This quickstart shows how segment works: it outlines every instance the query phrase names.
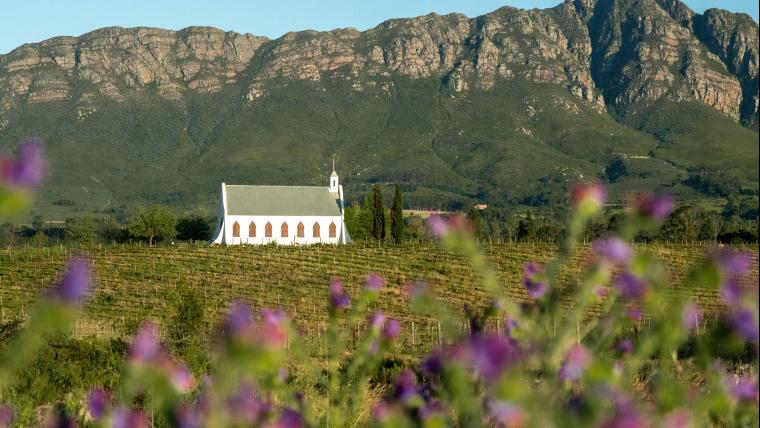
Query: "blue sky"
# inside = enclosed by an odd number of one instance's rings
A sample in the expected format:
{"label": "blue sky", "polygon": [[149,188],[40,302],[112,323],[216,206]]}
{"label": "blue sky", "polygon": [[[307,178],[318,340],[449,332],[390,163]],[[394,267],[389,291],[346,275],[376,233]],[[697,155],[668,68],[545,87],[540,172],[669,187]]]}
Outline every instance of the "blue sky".
{"label": "blue sky", "polygon": [[[460,12],[472,17],[486,13],[505,5],[526,8],[543,8],[559,4],[562,0],[323,0],[209,0],[203,1],[189,0],[9,0],[2,5],[3,23],[0,27],[0,53],[6,53],[23,43],[36,42],[59,35],[79,35],[104,26],[145,26],[178,29],[193,25],[204,25],[276,38],[287,32],[307,29],[326,30],[343,27],[353,27],[362,30],[372,27],[389,18],[417,16],[432,12],[443,13]],[[758,0],[684,0],[693,9],[700,12],[707,8],[716,7],[748,13],[758,20]]]}

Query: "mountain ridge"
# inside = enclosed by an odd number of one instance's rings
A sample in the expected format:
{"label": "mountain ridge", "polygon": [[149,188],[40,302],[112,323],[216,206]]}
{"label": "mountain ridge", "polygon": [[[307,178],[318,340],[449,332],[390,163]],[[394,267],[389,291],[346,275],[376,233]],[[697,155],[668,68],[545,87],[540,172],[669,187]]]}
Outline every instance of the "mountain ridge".
{"label": "mountain ridge", "polygon": [[[757,25],[749,17],[712,8],[698,15],[677,0],[569,0],[549,9],[518,9],[507,6],[473,19],[458,13],[391,19],[363,32],[350,28],[332,30],[291,32],[275,39],[205,27],[190,27],[176,31],[142,27],[106,27],[76,37],[64,36],[24,45],[0,57],[0,144],[7,145],[25,133],[46,134],[70,144],[78,138],[31,123],[33,114],[53,109],[57,127],[77,129],[87,135],[105,126],[105,117],[133,119],[151,111],[156,115],[174,115],[162,123],[140,124],[154,134],[172,134],[177,143],[135,136],[135,129],[107,130],[114,151],[129,151],[121,158],[133,170],[152,177],[147,165],[140,166],[145,153],[162,152],[164,162],[209,164],[212,155],[227,159],[229,173],[247,181],[262,181],[273,167],[259,154],[266,134],[275,152],[304,151],[292,141],[301,132],[315,151],[307,155],[310,171],[282,172],[282,165],[268,175],[283,182],[315,178],[318,161],[339,147],[346,151],[356,184],[406,178],[410,187],[422,182],[435,201],[493,199],[498,186],[510,185],[518,196],[506,198],[513,203],[539,198],[542,176],[526,171],[513,174],[515,158],[524,157],[523,144],[538,144],[561,164],[572,165],[568,178],[550,178],[566,182],[600,174],[611,155],[605,147],[620,146],[618,135],[626,135],[631,156],[647,156],[665,165],[649,165],[643,175],[667,174],[657,185],[682,190],[676,179],[704,162],[722,170],[750,169],[749,173],[737,173],[752,192],[758,180],[749,178],[757,166],[736,163],[736,159],[755,153],[758,110],[758,74]],[[739,145],[714,159],[701,159],[694,154],[699,145],[716,145],[713,134],[699,130],[700,123],[682,124],[676,113],[669,124],[654,114],[665,109],[690,111],[692,121],[714,124],[721,138],[739,138]],[[406,166],[383,135],[420,142],[416,152],[404,156],[429,158],[418,163],[433,177],[451,182],[437,184]],[[234,145],[258,172],[242,172],[244,165],[227,151]],[[118,185],[109,183],[107,193],[122,201],[148,199],[114,190]],[[374,163],[360,155],[366,144],[358,140],[372,141],[378,152]],[[199,184],[205,189],[221,178],[211,171]],[[597,138],[596,149],[577,139]],[[247,124],[257,122],[267,119],[257,130]],[[667,164],[676,165],[680,172],[674,176]],[[633,176],[629,187],[644,181]],[[156,189],[147,194],[173,193]],[[492,157],[491,165],[478,157]]]}

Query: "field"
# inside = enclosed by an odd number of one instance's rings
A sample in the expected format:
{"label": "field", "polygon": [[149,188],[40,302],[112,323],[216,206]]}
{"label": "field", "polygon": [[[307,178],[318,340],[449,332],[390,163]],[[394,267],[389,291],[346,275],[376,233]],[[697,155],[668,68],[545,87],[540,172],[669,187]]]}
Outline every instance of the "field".
{"label": "field", "polygon": [[[328,282],[334,277],[341,279],[353,295],[369,271],[386,277],[386,286],[376,308],[402,320],[401,349],[408,355],[424,352],[437,342],[437,322],[409,311],[405,303],[404,286],[415,279],[424,279],[435,285],[438,293],[451,307],[461,311],[465,304],[479,306],[485,303],[485,296],[477,287],[476,275],[459,257],[445,252],[432,245],[379,246],[345,246],[278,247],[136,246],[114,246],[88,249],[86,253],[92,257],[97,277],[96,290],[74,332],[75,336],[121,337],[131,335],[146,317],[164,323],[172,316],[180,288],[196,287],[206,303],[206,321],[210,329],[216,326],[228,305],[236,299],[246,299],[258,307],[283,307],[294,319],[300,331],[308,338],[319,338],[324,333]],[[44,289],[54,283],[66,259],[78,252],[64,247],[3,249],[0,253],[0,317],[4,321],[17,317],[24,317]],[[706,313],[705,323],[712,322],[721,306],[718,290],[693,288],[683,281],[688,267],[701,259],[709,247],[694,245],[652,245],[638,244],[639,248],[654,253],[670,267],[672,278],[671,292],[694,297]],[[520,281],[523,262],[547,260],[554,252],[553,244],[494,244],[485,248],[508,293],[519,300],[526,296]],[[575,255],[568,269],[579,269],[587,258],[588,248],[582,248]],[[758,274],[756,264],[752,275],[756,282]]]}

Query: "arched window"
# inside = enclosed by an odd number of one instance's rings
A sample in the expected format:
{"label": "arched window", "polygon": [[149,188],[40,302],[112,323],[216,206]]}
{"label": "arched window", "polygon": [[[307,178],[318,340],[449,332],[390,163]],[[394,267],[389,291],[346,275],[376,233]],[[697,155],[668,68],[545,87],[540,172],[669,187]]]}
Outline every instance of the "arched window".
{"label": "arched window", "polygon": [[314,238],[318,238],[321,237],[320,230],[320,226],[318,222],[315,222],[313,226],[313,236]]}
{"label": "arched window", "polygon": [[270,222],[267,222],[265,226],[265,237],[271,238],[272,236],[272,226]]}
{"label": "arched window", "polygon": [[249,237],[256,237],[256,226],[254,222],[251,222],[249,225],[249,232],[248,230]]}
{"label": "arched window", "polygon": [[232,228],[232,233],[233,237],[240,237],[240,226],[238,222],[236,221],[235,221]]}
{"label": "arched window", "polygon": [[329,226],[329,237],[331,238],[335,238],[337,234],[336,233],[336,226],[334,222],[330,222],[332,223]]}
{"label": "arched window", "polygon": [[287,222],[283,222],[281,226],[281,237],[288,237],[288,226]]}
{"label": "arched window", "polygon": [[299,222],[297,226],[297,237],[302,238],[304,237],[304,226],[302,222]]}

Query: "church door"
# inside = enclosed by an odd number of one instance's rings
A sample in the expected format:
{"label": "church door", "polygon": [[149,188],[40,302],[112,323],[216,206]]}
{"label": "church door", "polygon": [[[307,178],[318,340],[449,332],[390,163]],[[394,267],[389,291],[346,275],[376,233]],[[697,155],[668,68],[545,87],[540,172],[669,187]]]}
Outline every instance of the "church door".
{"label": "church door", "polygon": [[321,237],[320,230],[320,226],[318,222],[315,222],[313,226],[313,237],[315,238],[319,238]]}
{"label": "church door", "polygon": [[272,236],[272,226],[270,222],[267,222],[265,226],[265,237],[271,238]]}
{"label": "church door", "polygon": [[335,238],[337,234],[336,233],[336,226],[334,222],[330,222],[332,223],[329,226],[329,237],[331,238]]}
{"label": "church door", "polygon": [[288,224],[285,222],[283,222],[281,226],[281,237],[288,237]]}
{"label": "church door", "polygon": [[303,238],[305,234],[304,231],[304,226],[302,222],[299,222],[297,226],[297,237],[302,238]]}
{"label": "church door", "polygon": [[232,233],[233,237],[240,237],[240,226],[238,222],[237,221],[233,223]]}

